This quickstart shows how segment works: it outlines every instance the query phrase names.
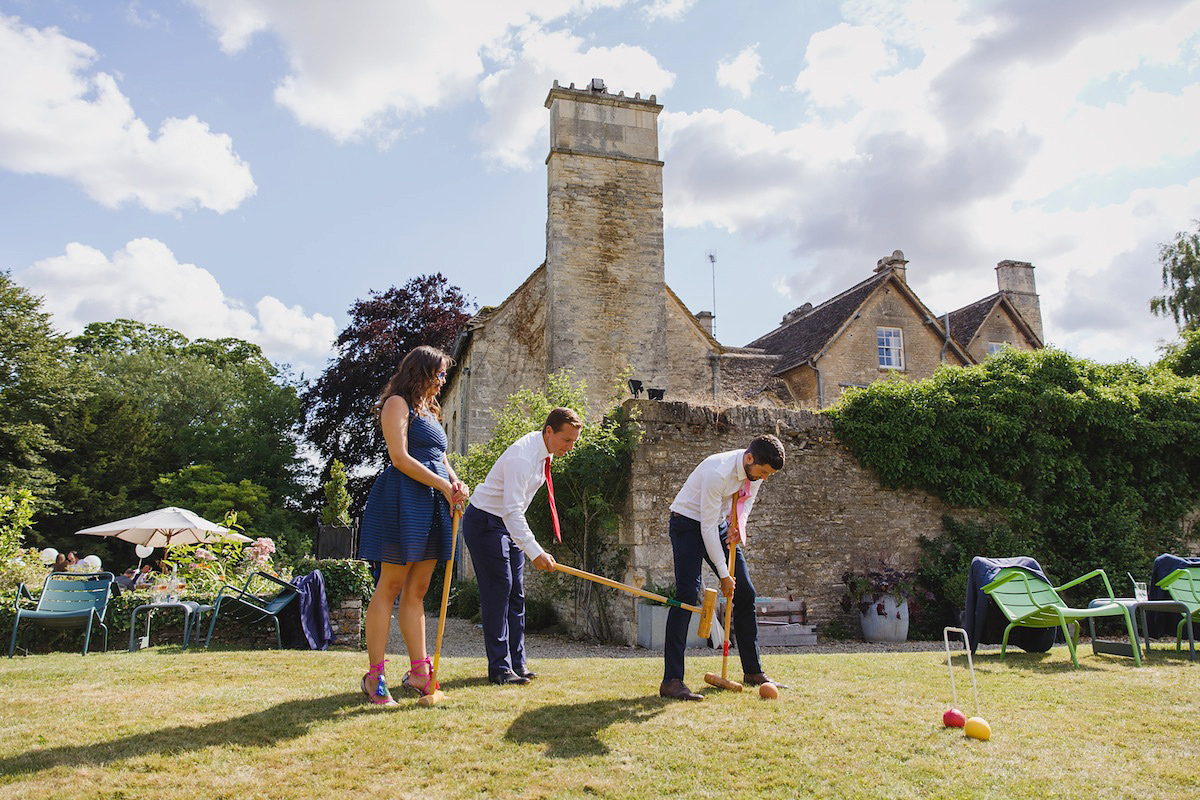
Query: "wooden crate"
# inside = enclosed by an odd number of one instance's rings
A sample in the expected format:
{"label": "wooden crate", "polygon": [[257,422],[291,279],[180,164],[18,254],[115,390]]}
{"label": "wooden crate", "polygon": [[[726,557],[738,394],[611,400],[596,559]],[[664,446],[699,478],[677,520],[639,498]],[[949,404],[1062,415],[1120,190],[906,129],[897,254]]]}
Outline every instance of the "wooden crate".
{"label": "wooden crate", "polygon": [[[765,597],[756,598],[755,612],[758,629],[758,644],[763,647],[816,645],[817,641],[815,626],[807,624],[807,603],[802,599],[797,600]],[[722,636],[721,628],[724,617],[724,598],[719,598],[717,613],[714,618],[713,635],[715,646],[719,647]]]}
{"label": "wooden crate", "polygon": [[760,647],[817,645],[817,638],[815,626],[798,623],[779,622],[760,619],[758,623],[758,640]]}

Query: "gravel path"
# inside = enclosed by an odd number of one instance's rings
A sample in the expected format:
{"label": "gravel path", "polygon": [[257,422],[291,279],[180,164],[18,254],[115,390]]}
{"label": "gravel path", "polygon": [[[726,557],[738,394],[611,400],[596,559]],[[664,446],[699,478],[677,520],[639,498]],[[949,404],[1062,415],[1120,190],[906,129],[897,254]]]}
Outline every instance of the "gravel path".
{"label": "gravel path", "polygon": [[[572,640],[566,637],[537,634],[526,634],[526,652],[532,667],[537,659],[585,657],[610,658],[662,658],[661,651],[653,651],[634,646],[605,645]],[[763,648],[765,654],[791,654],[936,651],[945,649],[941,641],[911,641],[900,643],[876,644],[851,640],[847,641],[829,641],[807,646]],[[448,657],[484,657],[482,631],[478,626],[463,619],[447,618],[441,653]],[[405,649],[398,627],[393,621],[387,653],[404,653]],[[432,651],[437,629],[438,616],[426,615],[427,642]],[[711,655],[714,651],[708,648],[691,648],[688,655]],[[981,649],[998,649],[998,645],[982,645]]]}

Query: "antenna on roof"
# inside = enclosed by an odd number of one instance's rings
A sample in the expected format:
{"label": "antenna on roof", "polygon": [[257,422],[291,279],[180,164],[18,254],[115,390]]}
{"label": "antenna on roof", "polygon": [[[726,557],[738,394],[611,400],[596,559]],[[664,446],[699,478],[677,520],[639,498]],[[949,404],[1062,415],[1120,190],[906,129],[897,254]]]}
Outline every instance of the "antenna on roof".
{"label": "antenna on roof", "polygon": [[712,267],[712,282],[713,290],[712,311],[713,317],[711,334],[715,337],[716,301],[716,284],[715,275],[716,251],[709,249],[705,254]]}

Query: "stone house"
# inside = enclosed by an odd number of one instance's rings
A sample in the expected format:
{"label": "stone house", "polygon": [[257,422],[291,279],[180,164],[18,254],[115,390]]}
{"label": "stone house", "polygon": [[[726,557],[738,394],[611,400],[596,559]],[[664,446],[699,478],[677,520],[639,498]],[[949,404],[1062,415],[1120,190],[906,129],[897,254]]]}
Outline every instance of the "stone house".
{"label": "stone house", "polygon": [[879,261],[872,276],[815,307],[808,304],[787,314],[778,327],[741,348],[715,340],[710,311],[691,312],[664,281],[662,168],[658,150],[657,118],[662,108],[654,96],[610,94],[598,78],[582,89],[554,85],[544,102],[550,113],[545,260],[501,303],[482,308],[459,337],[442,402],[452,451],[460,452],[490,436],[493,412],[516,390],[543,386],[546,374],[568,367],[588,383],[589,401],[596,411],[609,399],[626,369],[653,397],[726,406],[744,404],[796,409],[820,409],[834,402],[846,388],[894,376],[910,379],[927,378],[941,364],[975,364],[1003,346],[1034,349],[1043,344],[1040,309],[1031,263],[1004,260],[996,267],[999,292],[939,317],[928,309],[906,282],[906,260],[900,250]]}

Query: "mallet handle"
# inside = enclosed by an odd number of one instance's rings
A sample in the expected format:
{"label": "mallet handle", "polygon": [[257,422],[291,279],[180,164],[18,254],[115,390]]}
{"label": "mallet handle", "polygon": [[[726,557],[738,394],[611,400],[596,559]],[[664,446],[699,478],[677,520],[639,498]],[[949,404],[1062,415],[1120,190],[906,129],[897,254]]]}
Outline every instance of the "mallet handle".
{"label": "mallet handle", "polygon": [[459,522],[463,512],[461,506],[456,505],[453,510],[452,527],[452,546],[449,560],[447,562],[444,579],[443,594],[435,643],[435,649],[431,671],[434,688],[438,688],[436,681],[439,664],[441,647],[447,613],[453,566],[458,534]]}
{"label": "mallet handle", "polygon": [[591,573],[558,563],[555,570],[595,582],[606,586],[669,605],[678,607],[694,613],[703,613],[700,607],[684,603],[656,594]]}

